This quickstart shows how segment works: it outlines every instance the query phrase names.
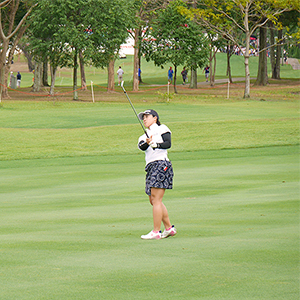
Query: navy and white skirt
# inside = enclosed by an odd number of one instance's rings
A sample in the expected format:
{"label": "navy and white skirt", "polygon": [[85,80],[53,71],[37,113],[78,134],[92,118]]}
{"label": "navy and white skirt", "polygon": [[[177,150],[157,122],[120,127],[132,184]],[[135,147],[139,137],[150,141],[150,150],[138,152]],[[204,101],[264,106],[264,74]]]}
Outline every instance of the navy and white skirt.
{"label": "navy and white skirt", "polygon": [[150,196],[151,194],[151,189],[152,187],[157,188],[168,189],[172,189],[173,185],[173,178],[174,174],[173,171],[172,164],[170,161],[164,160],[160,160],[149,163],[145,168],[146,174],[146,179],[145,190],[146,194]]}

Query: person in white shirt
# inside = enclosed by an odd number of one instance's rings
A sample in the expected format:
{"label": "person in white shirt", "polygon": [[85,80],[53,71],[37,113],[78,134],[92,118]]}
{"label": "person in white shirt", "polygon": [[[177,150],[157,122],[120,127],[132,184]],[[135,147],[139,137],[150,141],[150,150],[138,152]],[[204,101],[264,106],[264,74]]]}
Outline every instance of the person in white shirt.
{"label": "person in white shirt", "polygon": [[[145,134],[139,137],[138,144],[139,149],[145,152],[146,168],[145,166],[146,176],[146,184],[145,191],[153,208],[153,220],[154,228],[146,235],[141,236],[142,239],[157,239],[166,238],[170,236],[174,236],[177,232],[175,227],[170,222],[167,209],[166,208],[162,201],[166,189],[172,189],[173,185],[173,170],[172,163],[169,161],[167,151],[171,146],[171,131],[167,126],[160,123],[158,113],[155,111],[150,109],[138,114],[138,117],[143,121],[148,136]],[[162,234],[160,230],[162,222],[165,228]]]}
{"label": "person in white shirt", "polygon": [[123,80],[123,76],[124,72],[121,67],[120,65],[119,68],[117,72],[118,78],[118,86],[120,86],[120,84]]}

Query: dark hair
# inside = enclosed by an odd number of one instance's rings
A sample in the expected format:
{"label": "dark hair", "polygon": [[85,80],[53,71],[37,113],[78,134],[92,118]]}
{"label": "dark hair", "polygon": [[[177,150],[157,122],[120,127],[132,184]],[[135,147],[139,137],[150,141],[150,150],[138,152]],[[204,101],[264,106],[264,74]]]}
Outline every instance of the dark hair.
{"label": "dark hair", "polygon": [[156,115],[152,115],[152,116],[157,118],[156,124],[159,126],[162,124],[160,122]]}

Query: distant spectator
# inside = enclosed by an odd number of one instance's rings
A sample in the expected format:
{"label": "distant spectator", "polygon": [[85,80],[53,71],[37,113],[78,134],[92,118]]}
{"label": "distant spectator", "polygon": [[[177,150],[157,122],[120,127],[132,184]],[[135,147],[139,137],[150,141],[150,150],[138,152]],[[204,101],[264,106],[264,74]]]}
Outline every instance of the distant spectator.
{"label": "distant spectator", "polygon": [[13,86],[12,85],[12,81],[14,77],[12,70],[10,76],[10,80],[9,87]]}
{"label": "distant spectator", "polygon": [[168,71],[168,80],[170,84],[172,83],[173,79],[173,71],[171,66],[170,69]]}
{"label": "distant spectator", "polygon": [[19,71],[17,74],[17,87],[20,87],[21,83],[21,75]]}
{"label": "distant spectator", "polygon": [[286,65],[287,63],[287,53],[285,49],[284,50],[283,52],[284,56],[284,61]]}
{"label": "distant spectator", "polygon": [[142,82],[141,78],[141,74],[142,72],[140,68],[139,66],[138,73],[138,79],[140,84]]}
{"label": "distant spectator", "polygon": [[209,66],[206,66],[204,70],[205,72],[206,83],[207,81],[208,83],[209,73],[209,68],[210,70]]}
{"label": "distant spectator", "polygon": [[186,83],[187,75],[187,70],[184,68],[186,67],[184,67],[181,73],[183,81],[183,85],[187,84]]}
{"label": "distant spectator", "polygon": [[118,78],[118,86],[120,86],[120,84],[123,80],[123,76],[124,72],[121,67],[120,65],[119,68],[117,72]]}

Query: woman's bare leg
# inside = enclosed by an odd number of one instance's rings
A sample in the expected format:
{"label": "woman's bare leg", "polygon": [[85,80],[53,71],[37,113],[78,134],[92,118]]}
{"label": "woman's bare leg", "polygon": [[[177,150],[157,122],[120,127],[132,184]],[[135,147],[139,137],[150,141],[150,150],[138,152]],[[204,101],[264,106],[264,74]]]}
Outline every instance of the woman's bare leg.
{"label": "woman's bare leg", "polygon": [[162,221],[164,225],[165,228],[168,229],[172,226],[169,219],[168,212],[164,204],[162,202],[163,212],[163,216]]}
{"label": "woman's bare leg", "polygon": [[161,227],[161,223],[162,221],[165,227],[166,228],[170,228],[171,224],[169,219],[167,210],[165,206],[162,202],[163,197],[165,192],[165,189],[155,188],[151,188],[151,196],[149,196],[150,203],[152,204],[153,208],[153,217],[154,231],[159,231]]}

